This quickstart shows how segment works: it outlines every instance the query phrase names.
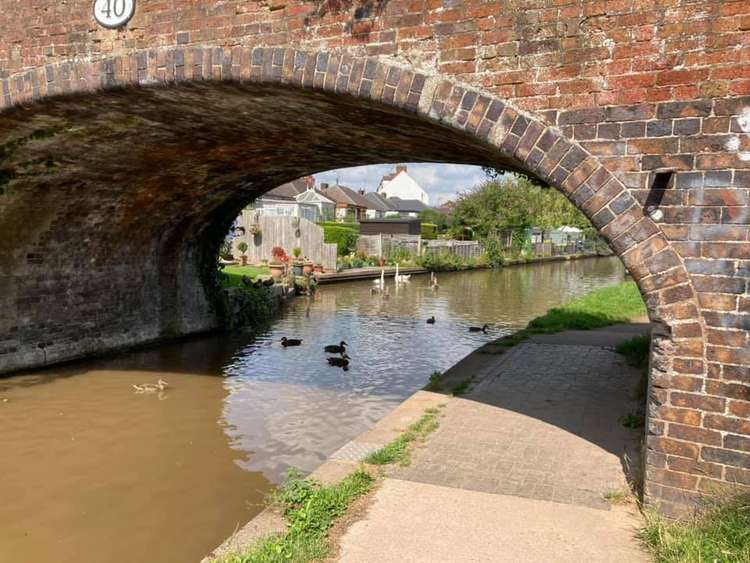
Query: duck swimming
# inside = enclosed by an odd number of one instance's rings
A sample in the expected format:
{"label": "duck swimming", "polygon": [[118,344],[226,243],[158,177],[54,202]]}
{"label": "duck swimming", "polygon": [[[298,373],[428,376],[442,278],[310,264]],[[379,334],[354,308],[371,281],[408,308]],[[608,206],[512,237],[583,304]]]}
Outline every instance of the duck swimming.
{"label": "duck swimming", "polygon": [[429,324],[435,324],[436,320],[434,315],[432,316],[426,320],[426,323]]}
{"label": "duck swimming", "polygon": [[348,370],[349,362],[350,357],[346,353],[342,353],[341,357],[328,357],[327,360],[330,366],[341,367],[345,370]]}
{"label": "duck swimming", "polygon": [[328,345],[324,347],[324,351],[330,353],[341,353],[341,354],[345,353],[345,348],[348,344],[342,340],[339,345]]}
{"label": "duck swimming", "polygon": [[296,346],[300,346],[302,342],[302,339],[289,339],[285,337],[281,337],[281,344],[283,347]]}
{"label": "duck swimming", "polygon": [[473,326],[469,327],[469,331],[472,332],[481,332],[486,333],[489,327],[486,323],[481,327],[477,327]]}
{"label": "duck swimming", "polygon": [[139,384],[139,385],[134,384],[133,387],[136,393],[152,393],[162,391],[168,387],[168,383],[160,378],[156,384],[150,383]]}

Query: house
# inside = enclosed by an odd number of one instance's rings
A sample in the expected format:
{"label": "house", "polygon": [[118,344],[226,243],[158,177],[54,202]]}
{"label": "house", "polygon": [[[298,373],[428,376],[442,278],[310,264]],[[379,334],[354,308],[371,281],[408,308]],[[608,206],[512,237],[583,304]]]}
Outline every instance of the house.
{"label": "house", "polygon": [[408,173],[406,165],[397,165],[395,171],[391,174],[383,176],[376,192],[387,198],[392,198],[396,197],[405,200],[417,200],[429,206],[429,198],[426,192]]}
{"label": "house", "polygon": [[373,208],[367,212],[367,219],[373,219],[395,217],[410,217],[414,218],[419,217],[420,213],[430,208],[421,201],[415,199],[407,200],[396,197],[385,197],[382,193],[370,192],[364,195],[371,203]]}
{"label": "house", "polygon": [[335,203],[315,189],[313,176],[307,176],[279,186],[262,195],[254,201],[252,207],[258,211],[261,216],[287,216],[302,217],[314,222],[333,218],[335,209]]}
{"label": "house", "polygon": [[350,221],[357,222],[366,218],[367,210],[372,208],[373,205],[364,193],[338,184],[331,186],[327,184],[321,184],[321,193],[327,198],[335,202],[335,216],[337,221]]}

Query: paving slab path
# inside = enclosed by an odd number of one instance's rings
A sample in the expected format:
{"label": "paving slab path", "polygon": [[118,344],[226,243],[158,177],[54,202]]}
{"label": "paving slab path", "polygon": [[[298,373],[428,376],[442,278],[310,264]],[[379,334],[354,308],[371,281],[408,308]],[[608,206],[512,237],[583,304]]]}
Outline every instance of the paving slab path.
{"label": "paving slab path", "polygon": [[339,561],[349,563],[503,561],[649,562],[634,536],[640,520],[633,506],[613,506],[603,498],[608,493],[627,490],[628,481],[639,476],[639,444],[644,431],[625,428],[618,419],[639,409],[645,400],[639,396],[640,372],[626,365],[622,356],[613,351],[617,344],[649,329],[647,324],[618,326],[594,331],[577,331],[534,337],[501,354],[485,353],[462,364],[476,377],[467,394],[447,400],[439,428],[413,452],[411,466],[390,468],[382,486],[375,494],[364,517],[350,526],[340,539]]}

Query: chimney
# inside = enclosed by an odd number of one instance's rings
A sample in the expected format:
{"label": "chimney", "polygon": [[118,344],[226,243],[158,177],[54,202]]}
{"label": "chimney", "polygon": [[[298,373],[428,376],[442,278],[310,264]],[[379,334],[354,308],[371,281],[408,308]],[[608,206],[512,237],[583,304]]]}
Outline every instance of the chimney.
{"label": "chimney", "polygon": [[397,174],[403,171],[404,172],[408,171],[407,170],[407,166],[405,165],[396,165],[396,174]]}
{"label": "chimney", "polygon": [[365,194],[365,190],[363,189],[359,189],[358,192],[360,195],[364,196]]}
{"label": "chimney", "polygon": [[321,190],[326,190],[329,186],[329,184],[327,183],[321,183],[320,186]]}

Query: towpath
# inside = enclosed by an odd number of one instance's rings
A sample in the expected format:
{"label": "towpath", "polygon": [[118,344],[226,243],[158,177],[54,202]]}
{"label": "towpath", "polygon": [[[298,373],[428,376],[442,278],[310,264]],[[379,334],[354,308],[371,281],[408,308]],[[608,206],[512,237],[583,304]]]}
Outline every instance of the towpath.
{"label": "towpath", "polygon": [[[414,410],[407,403],[396,409],[405,415],[409,410],[420,412],[427,403],[445,402],[440,426],[413,454],[410,466],[391,468],[363,515],[340,536],[338,560],[347,563],[519,561],[550,562],[649,562],[634,535],[641,522],[633,505],[614,505],[605,498],[627,490],[630,479],[637,479],[640,462],[638,451],[644,428],[629,430],[619,420],[645,402],[639,395],[640,372],[626,365],[623,357],[612,350],[616,344],[648,330],[648,324],[633,324],[583,332],[574,331],[532,338],[501,354],[493,354],[491,347],[468,357],[445,375],[456,381],[473,374],[474,382],[465,396],[430,399],[425,391],[417,394]],[[342,457],[353,457],[371,450],[380,439],[372,432],[342,449]]]}

